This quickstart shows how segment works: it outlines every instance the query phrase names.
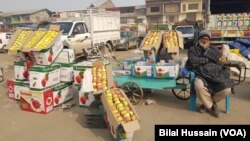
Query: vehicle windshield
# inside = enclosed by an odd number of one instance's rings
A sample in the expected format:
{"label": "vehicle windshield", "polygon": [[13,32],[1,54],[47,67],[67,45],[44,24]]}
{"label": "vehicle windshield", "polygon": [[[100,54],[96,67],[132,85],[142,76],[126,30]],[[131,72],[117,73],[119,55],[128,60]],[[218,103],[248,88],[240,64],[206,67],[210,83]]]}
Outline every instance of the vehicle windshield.
{"label": "vehicle windshield", "polygon": [[128,37],[128,32],[121,32],[120,35],[122,37]]}
{"label": "vehicle windshield", "polygon": [[193,34],[194,30],[192,27],[177,27],[176,30],[181,32],[183,34]]}
{"label": "vehicle windshield", "polygon": [[71,22],[58,22],[56,23],[52,23],[55,25],[60,25],[60,30],[61,30],[63,35],[65,35],[69,34],[70,31],[72,27],[73,23]]}

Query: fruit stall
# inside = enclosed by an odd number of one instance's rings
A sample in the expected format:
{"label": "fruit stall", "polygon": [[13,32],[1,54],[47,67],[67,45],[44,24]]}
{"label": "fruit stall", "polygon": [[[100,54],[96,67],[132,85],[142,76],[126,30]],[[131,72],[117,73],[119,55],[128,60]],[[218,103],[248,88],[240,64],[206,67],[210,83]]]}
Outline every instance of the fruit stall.
{"label": "fruit stall", "polygon": [[[181,33],[176,31],[150,31],[145,38],[142,43],[141,48],[144,54],[144,57],[127,58],[123,63],[122,67],[114,69],[113,70],[114,79],[119,87],[123,90],[130,100],[132,104],[139,104],[143,97],[143,93],[145,89],[161,90],[168,89],[172,89],[173,94],[178,98],[183,100],[187,100],[190,96],[190,91],[189,93],[190,86],[188,78],[180,75],[180,71],[179,48],[183,48],[183,41]],[[163,59],[160,58],[160,54],[163,53],[166,57]]]}
{"label": "fruit stall", "polygon": [[[56,109],[64,107],[68,103],[73,102],[73,98],[77,98],[79,107],[89,109],[93,103],[98,103],[94,108],[101,112],[97,114],[99,117],[95,124],[103,122],[109,128],[110,132],[116,140],[132,140],[134,132],[140,129],[139,122],[138,123],[139,117],[132,105],[123,91],[115,87],[112,72],[112,67],[110,63],[101,59],[88,59],[80,62],[76,62],[75,53],[73,49],[64,49],[61,38],[61,32],[59,26],[52,25],[48,30],[42,29],[33,30],[26,28],[19,28],[11,39],[7,47],[9,55],[14,56],[15,57],[14,66],[14,75],[13,79],[6,80],[8,89],[8,97],[15,100],[19,101],[20,109],[24,111],[42,114],[48,114]],[[86,120],[85,123],[86,127],[93,127],[94,124],[89,123],[95,121],[93,118],[93,114],[85,113]],[[74,93],[76,88],[78,94]]]}
{"label": "fruit stall", "polygon": [[[47,30],[41,29],[33,30],[25,28],[18,29],[8,44],[9,54],[15,56],[14,69],[14,79],[7,80],[8,92],[8,97],[19,101],[21,110],[31,112],[43,114],[47,114],[75,98],[78,98],[78,106],[90,110],[92,103],[98,103],[94,108],[98,111],[96,123],[100,123],[100,118],[105,123],[113,137],[117,140],[132,140],[135,131],[140,129],[139,121],[140,119],[133,106],[141,101],[143,97],[143,89],[159,89],[157,90],[171,89],[177,98],[185,100],[189,98],[189,80],[185,77],[180,77],[179,49],[183,44],[180,33],[173,31],[150,31],[144,40],[141,47],[144,53],[144,57],[127,58],[123,63],[122,68],[115,68],[111,66],[110,62],[102,59],[88,59],[80,62],[76,62],[74,49],[63,49],[63,45],[60,37],[62,33],[57,26],[52,26]],[[92,127],[94,122],[92,112],[85,112],[86,127]],[[168,58],[162,59],[158,56],[163,52]],[[74,93],[74,88],[77,88],[77,97]]]}

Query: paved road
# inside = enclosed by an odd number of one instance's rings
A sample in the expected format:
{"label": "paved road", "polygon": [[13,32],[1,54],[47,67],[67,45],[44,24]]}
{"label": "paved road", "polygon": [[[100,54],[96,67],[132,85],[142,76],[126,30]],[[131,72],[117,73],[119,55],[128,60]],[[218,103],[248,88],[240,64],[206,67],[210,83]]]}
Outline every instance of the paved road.
{"label": "paved road", "polygon": [[[1,116],[0,125],[0,141],[28,141],[32,140],[41,141],[47,140],[48,141],[53,141],[57,140],[65,141],[69,140],[74,141],[81,141],[85,140],[96,141],[109,141],[113,139],[107,129],[91,129],[83,127],[83,115],[85,110],[76,106],[71,109],[65,111],[61,110],[54,111],[46,115],[42,115],[38,114],[21,111],[18,102],[10,99],[6,96],[7,91],[6,86],[6,82],[0,83],[0,118]],[[211,116],[207,113],[201,114],[197,112],[190,112],[188,109],[188,101],[181,101],[174,97],[170,90],[162,91],[155,91],[152,93],[146,93],[144,99],[150,99],[155,100],[156,104],[145,106],[141,104],[136,106],[135,107],[140,117],[141,121],[140,120],[141,129],[134,134],[134,141],[149,141],[154,140],[154,125],[157,124],[250,124],[250,114],[249,110],[250,104],[250,99],[249,88],[250,84],[249,81],[243,83],[239,86],[236,87],[236,94],[232,96],[230,113],[226,114],[224,112],[224,108],[225,102],[223,101],[219,103],[219,107],[223,113],[221,118],[218,119]],[[13,67],[12,67],[14,59],[10,56],[4,54],[0,54],[0,66],[11,66],[9,67],[5,67],[5,76],[7,80],[13,78]],[[136,56],[140,55],[125,51],[120,51],[116,52],[116,56],[120,59],[131,56]],[[186,53],[182,51],[181,56],[183,57]],[[75,101],[77,102],[77,97],[75,97]],[[77,91],[75,91],[75,95],[77,95]]]}

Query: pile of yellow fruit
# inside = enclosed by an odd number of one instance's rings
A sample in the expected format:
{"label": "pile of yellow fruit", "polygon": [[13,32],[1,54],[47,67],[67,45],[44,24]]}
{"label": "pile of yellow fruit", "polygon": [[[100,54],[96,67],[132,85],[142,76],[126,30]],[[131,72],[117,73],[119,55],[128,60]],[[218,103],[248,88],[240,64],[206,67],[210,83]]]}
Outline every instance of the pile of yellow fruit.
{"label": "pile of yellow fruit", "polygon": [[168,31],[164,33],[163,37],[164,43],[166,48],[177,47],[178,47],[178,37],[177,32],[173,31]]}
{"label": "pile of yellow fruit", "polygon": [[97,91],[103,90],[107,90],[107,74],[105,66],[103,65],[104,66],[93,67],[92,70],[93,82],[92,82],[94,89],[95,93]]}
{"label": "pile of yellow fruit", "polygon": [[161,40],[160,36],[161,38],[161,33],[156,31],[152,31],[148,33],[146,37],[144,42],[143,47],[148,47],[157,46],[157,45],[160,39]]}
{"label": "pile of yellow fruit", "polygon": [[35,47],[35,46],[38,42],[46,33],[47,32],[43,30],[39,30],[35,32],[31,39],[26,45],[26,46],[24,47],[29,48]]}
{"label": "pile of yellow fruit", "polygon": [[20,32],[17,36],[17,37],[14,42],[9,49],[11,51],[17,51],[22,49],[25,43],[29,36],[32,32],[33,31],[28,30],[24,30]]}
{"label": "pile of yellow fruit", "polygon": [[128,103],[128,102],[124,96],[119,89],[115,88],[113,89],[109,89],[105,91],[105,96],[113,114],[119,123],[125,123],[133,121],[137,119],[137,117],[133,111]]}
{"label": "pile of yellow fruit", "polygon": [[52,43],[59,33],[60,32],[50,30],[48,31],[47,32],[44,36],[37,44],[35,47],[35,48],[40,49],[44,49],[48,47],[48,45],[50,45]]}

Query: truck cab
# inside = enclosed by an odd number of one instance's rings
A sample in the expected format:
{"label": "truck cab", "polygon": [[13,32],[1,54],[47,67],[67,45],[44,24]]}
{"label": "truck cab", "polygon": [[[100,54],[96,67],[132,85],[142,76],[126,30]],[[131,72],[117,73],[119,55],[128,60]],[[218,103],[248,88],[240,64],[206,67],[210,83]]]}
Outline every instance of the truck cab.
{"label": "truck cab", "polygon": [[175,30],[180,31],[182,34],[184,41],[184,45],[189,47],[190,46],[192,45],[194,41],[195,31],[193,26],[191,25],[186,25],[182,26],[176,26]]}
{"label": "truck cab", "polygon": [[84,48],[91,48],[91,36],[86,25],[84,21],[55,21],[57,22],[52,22],[52,24],[60,25],[60,29],[62,32],[61,38],[63,42],[64,48],[71,48],[75,50],[76,55],[80,54],[84,51],[81,50]]}

